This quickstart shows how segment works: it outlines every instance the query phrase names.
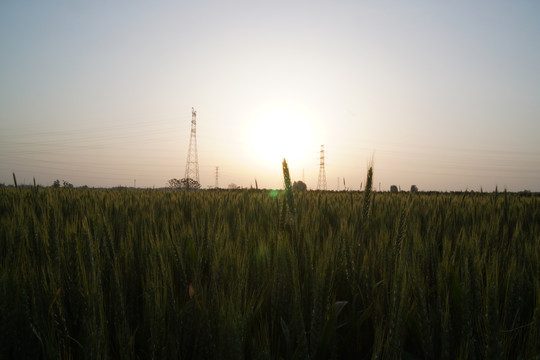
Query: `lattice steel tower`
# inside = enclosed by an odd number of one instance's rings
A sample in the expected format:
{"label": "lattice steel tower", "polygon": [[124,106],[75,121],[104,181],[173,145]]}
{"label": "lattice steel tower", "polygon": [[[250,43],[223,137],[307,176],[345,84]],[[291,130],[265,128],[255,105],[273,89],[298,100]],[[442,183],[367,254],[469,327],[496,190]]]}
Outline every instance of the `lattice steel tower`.
{"label": "lattice steel tower", "polygon": [[200,185],[199,173],[198,156],[197,151],[196,128],[196,112],[192,106],[191,133],[188,152],[186,165],[185,172],[185,179],[190,179],[195,180]]}
{"label": "lattice steel tower", "polygon": [[324,149],[324,145],[321,145],[320,156],[320,168],[318,180],[317,190],[327,190],[327,186],[325,170],[325,164]]}

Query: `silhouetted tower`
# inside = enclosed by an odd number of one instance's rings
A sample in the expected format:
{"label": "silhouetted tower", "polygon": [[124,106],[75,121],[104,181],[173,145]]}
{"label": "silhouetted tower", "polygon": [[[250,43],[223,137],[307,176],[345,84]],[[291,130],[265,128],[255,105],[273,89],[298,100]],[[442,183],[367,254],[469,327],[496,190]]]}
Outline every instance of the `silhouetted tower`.
{"label": "silhouetted tower", "polygon": [[324,145],[321,145],[320,156],[320,168],[318,180],[317,190],[327,190],[327,186],[325,170],[325,164],[324,149]]}
{"label": "silhouetted tower", "polygon": [[200,185],[199,173],[198,156],[197,151],[196,128],[196,112],[192,106],[191,133],[188,152],[185,173],[185,178],[195,180]]}
{"label": "silhouetted tower", "polygon": [[341,178],[337,177],[337,191],[340,191],[340,179]]}
{"label": "silhouetted tower", "polygon": [[216,189],[219,188],[219,168],[220,167],[216,166],[215,177],[215,187]]}

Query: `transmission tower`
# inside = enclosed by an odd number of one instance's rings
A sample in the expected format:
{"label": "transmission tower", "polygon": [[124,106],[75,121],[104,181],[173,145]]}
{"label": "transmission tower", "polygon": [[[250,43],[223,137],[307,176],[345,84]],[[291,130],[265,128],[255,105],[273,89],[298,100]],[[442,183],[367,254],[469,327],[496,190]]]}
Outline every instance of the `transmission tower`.
{"label": "transmission tower", "polygon": [[199,173],[198,156],[197,151],[196,128],[196,112],[192,106],[192,108],[191,134],[190,139],[187,160],[185,171],[185,179],[191,179],[196,181],[200,186]]}
{"label": "transmission tower", "polygon": [[317,190],[327,190],[327,186],[325,170],[325,164],[324,149],[324,145],[321,145],[320,156],[320,168],[318,180]]}
{"label": "transmission tower", "polygon": [[216,189],[219,188],[219,168],[220,167],[216,166],[215,175],[215,187]]}

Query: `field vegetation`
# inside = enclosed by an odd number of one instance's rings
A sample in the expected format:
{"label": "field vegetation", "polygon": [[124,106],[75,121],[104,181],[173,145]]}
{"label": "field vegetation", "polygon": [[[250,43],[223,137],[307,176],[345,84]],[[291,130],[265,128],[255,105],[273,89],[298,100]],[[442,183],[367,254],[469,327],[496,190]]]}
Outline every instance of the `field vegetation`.
{"label": "field vegetation", "polygon": [[540,357],[540,198],[507,193],[471,194],[380,193],[371,191],[371,174],[364,192],[293,192],[284,163],[285,190],[194,191],[102,190],[62,188],[0,188],[0,358],[73,358],[292,359],[397,358],[420,359],[478,359],[515,358],[532,359]]}

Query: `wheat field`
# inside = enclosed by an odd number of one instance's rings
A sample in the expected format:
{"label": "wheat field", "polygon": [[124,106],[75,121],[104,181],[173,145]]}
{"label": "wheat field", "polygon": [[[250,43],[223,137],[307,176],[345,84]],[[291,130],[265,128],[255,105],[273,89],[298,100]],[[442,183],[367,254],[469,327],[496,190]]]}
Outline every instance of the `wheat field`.
{"label": "wheat field", "polygon": [[75,358],[266,359],[332,359],[361,358],[454,359],[539,358],[540,352],[540,198],[507,193],[382,193],[368,190],[361,192],[293,192],[285,165],[285,190],[192,191],[59,189],[45,188],[0,188],[0,358],[65,359]]}

